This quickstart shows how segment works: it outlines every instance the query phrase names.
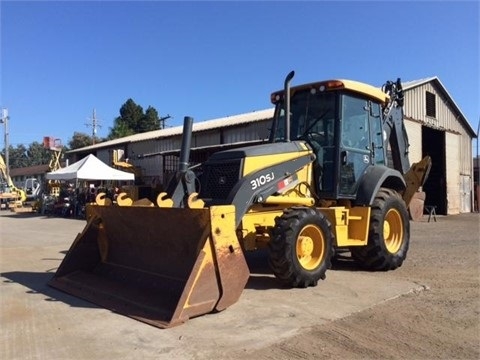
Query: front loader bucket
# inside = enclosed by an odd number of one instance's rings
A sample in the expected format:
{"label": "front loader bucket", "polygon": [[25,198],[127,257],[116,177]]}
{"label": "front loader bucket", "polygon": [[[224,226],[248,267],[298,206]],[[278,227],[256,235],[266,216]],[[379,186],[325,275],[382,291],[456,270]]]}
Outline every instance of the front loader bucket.
{"label": "front loader bucket", "polygon": [[90,217],[82,233],[78,235],[53,278],[48,282],[51,286],[111,310],[161,328],[165,328],[181,324],[190,318],[211,312],[223,310],[238,300],[249,277],[249,270],[235,232],[235,208],[229,205],[198,209],[144,207],[94,206],[89,209]]}

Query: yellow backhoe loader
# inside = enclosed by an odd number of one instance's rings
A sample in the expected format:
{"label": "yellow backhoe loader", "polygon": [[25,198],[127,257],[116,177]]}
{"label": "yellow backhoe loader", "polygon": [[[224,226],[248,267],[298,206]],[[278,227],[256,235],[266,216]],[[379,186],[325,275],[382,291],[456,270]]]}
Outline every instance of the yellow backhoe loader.
{"label": "yellow backhoe loader", "polygon": [[265,144],[219,151],[201,165],[201,172],[188,166],[193,118],[185,117],[179,171],[165,191],[158,196],[156,204],[119,197],[117,207],[99,196],[96,205],[88,206],[86,228],[77,236],[49,285],[117,312],[162,328],[178,325],[193,317],[222,310],[238,301],[249,277],[249,270],[244,255],[246,251],[268,248],[270,266],[277,279],[287,287],[316,286],[326,273],[336,252],[348,250],[361,267],[374,270],[391,270],[401,266],[407,255],[410,235],[408,204],[428,175],[431,163],[428,157],[410,167],[408,159],[408,142],[403,122],[403,93],[400,80],[387,82],[382,89],[350,80],[328,80],[291,87],[292,71],[285,79],[284,88],[270,95],[275,108],[270,138]]}
{"label": "yellow backhoe loader", "polygon": [[2,206],[15,208],[16,207],[20,207],[27,200],[27,196],[24,190],[16,187],[13,182],[7,171],[7,167],[2,155],[0,155],[0,184],[3,184],[0,190],[0,201]]}

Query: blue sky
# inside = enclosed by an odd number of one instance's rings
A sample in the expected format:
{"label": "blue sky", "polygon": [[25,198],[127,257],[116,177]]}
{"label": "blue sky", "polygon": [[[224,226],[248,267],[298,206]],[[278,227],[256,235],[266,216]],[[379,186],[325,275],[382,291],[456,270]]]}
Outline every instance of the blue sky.
{"label": "blue sky", "polygon": [[[480,117],[479,74],[479,1],[349,1],[291,1],[234,2],[134,1],[1,1],[0,5],[1,35],[0,70],[0,106],[9,110],[9,143],[14,146],[42,141],[44,136],[52,136],[67,144],[75,131],[91,134],[92,128],[86,126],[95,108],[100,125],[97,135],[103,137],[107,135],[122,104],[130,98],[143,107],[154,106],[161,116],[172,115],[166,126],[182,125],[183,116],[192,116],[197,122],[271,107],[269,96],[272,91],[282,88],[285,75],[291,70],[297,71],[292,84],[335,78],[349,78],[380,86],[387,80],[394,80],[399,77],[406,81],[438,76],[475,131]],[[4,147],[3,130],[0,148]]]}

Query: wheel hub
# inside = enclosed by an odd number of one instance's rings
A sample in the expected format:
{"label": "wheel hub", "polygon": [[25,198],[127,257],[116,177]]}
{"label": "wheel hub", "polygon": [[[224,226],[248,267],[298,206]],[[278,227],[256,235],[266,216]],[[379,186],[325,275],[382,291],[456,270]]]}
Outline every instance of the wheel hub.
{"label": "wheel hub", "polygon": [[297,253],[297,258],[300,264],[304,269],[311,270],[315,269],[321,262],[323,258],[325,253],[324,240],[322,232],[315,226],[309,225],[302,229],[297,239],[296,251]]}
{"label": "wheel hub", "polygon": [[399,251],[402,245],[403,241],[403,222],[399,212],[395,209],[390,209],[386,215],[385,220],[383,226],[383,233],[385,244],[387,249],[390,253],[394,254]]}
{"label": "wheel hub", "polygon": [[310,237],[306,236],[302,236],[300,237],[299,238],[299,245],[298,254],[300,258],[310,257],[313,251],[314,246],[313,241]]}
{"label": "wheel hub", "polygon": [[383,229],[383,233],[384,239],[388,239],[390,235],[391,230],[390,229],[390,225],[388,221],[384,221]]}

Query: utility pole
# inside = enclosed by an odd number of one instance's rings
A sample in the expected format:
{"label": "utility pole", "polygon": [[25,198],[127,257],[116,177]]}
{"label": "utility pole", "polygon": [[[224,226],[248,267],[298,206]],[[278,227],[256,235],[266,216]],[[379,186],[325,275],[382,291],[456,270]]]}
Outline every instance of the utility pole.
{"label": "utility pole", "polygon": [[97,128],[99,128],[102,126],[99,124],[99,120],[96,117],[96,109],[93,109],[93,113],[92,118],[87,119],[91,121],[91,123],[88,123],[84,124],[88,127],[91,126],[92,128],[92,140],[94,145],[97,131]]}
{"label": "utility pole", "polygon": [[171,117],[172,116],[168,115],[164,117],[160,117],[159,121],[159,125],[160,129],[165,129],[165,121],[171,118]]}
{"label": "utility pole", "polygon": [[9,118],[8,113],[8,109],[4,108],[2,108],[2,116],[0,122],[4,124],[4,135],[5,153],[5,157],[6,173],[7,179],[4,180],[8,182],[9,176],[9,150],[8,135],[9,137],[8,130],[8,122]]}
{"label": "utility pole", "polygon": [[476,151],[476,157],[475,162],[477,169],[477,184],[476,189],[474,185],[474,191],[477,201],[477,210],[480,214],[480,168],[479,147],[479,143],[480,123],[480,117],[477,126],[477,133],[476,146],[477,144]]}

